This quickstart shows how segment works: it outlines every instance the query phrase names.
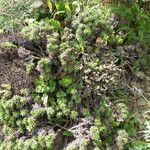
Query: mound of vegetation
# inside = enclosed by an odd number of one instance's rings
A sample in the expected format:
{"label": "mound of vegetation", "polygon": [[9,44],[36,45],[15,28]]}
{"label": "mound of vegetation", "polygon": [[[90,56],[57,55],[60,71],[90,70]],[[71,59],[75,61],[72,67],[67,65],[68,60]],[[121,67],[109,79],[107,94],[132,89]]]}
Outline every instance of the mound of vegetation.
{"label": "mound of vegetation", "polygon": [[[95,0],[91,1],[77,0],[52,0],[31,0],[23,2],[14,0],[10,1],[2,0],[0,3],[0,7],[4,7],[0,16],[1,35],[5,40],[0,43],[0,62],[1,70],[7,70],[0,73],[3,78],[0,81],[1,85],[0,92],[0,150],[7,149],[22,150],[109,150],[147,150],[149,148],[149,128],[150,124],[149,120],[149,100],[148,102],[150,80],[149,75],[150,58],[149,51],[149,25],[150,21],[147,3],[142,1],[136,2],[127,1],[118,3],[114,2],[107,2]],[[135,99],[140,99],[145,110],[140,112],[143,115],[136,115],[135,107],[139,105],[134,106]],[[8,68],[3,69],[6,63]],[[10,21],[9,15],[13,16]]]}

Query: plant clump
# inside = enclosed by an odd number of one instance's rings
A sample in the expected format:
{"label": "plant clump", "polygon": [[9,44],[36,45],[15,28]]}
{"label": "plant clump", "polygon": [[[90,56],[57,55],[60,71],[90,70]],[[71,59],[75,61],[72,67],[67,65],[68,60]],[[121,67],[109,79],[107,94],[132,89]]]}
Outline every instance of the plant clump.
{"label": "plant clump", "polygon": [[[138,58],[145,56],[148,51],[140,52],[146,41],[143,42],[144,34],[147,38],[147,27],[141,32],[142,26],[139,20],[145,24],[143,19],[147,20],[147,16],[143,16],[144,12],[140,10],[140,4],[136,3],[123,15],[120,11],[115,12],[115,6],[111,8],[109,5],[105,5],[97,0],[85,2],[81,0],[74,1],[70,0],[62,1],[39,0],[38,2],[32,1],[29,5],[29,12],[24,14],[23,25],[19,32],[23,38],[21,45],[17,42],[0,44],[7,50],[13,48],[17,51],[17,57],[24,65],[26,71],[26,75],[32,75],[32,73],[37,72],[37,76],[34,81],[34,86],[32,90],[22,89],[20,93],[14,94],[13,87],[9,84],[3,84],[0,88],[0,126],[2,130],[0,132],[0,149],[11,149],[36,150],[43,149],[48,150],[59,149],[59,144],[63,150],[109,150],[114,149],[118,150],[129,149],[137,149],[138,145],[145,149],[147,140],[138,142],[136,141],[139,125],[131,111],[128,103],[132,95],[130,84],[126,79],[128,75],[132,85],[132,79],[139,78],[134,75],[134,70],[139,71],[144,63],[148,65],[148,56],[145,62]],[[140,14],[136,24],[131,27],[133,18],[137,11]],[[127,17],[130,11],[135,13],[129,18]],[[125,3],[120,5],[125,7],[129,6]],[[148,131],[149,124],[146,121],[146,127]],[[148,138],[148,133],[144,135]]]}

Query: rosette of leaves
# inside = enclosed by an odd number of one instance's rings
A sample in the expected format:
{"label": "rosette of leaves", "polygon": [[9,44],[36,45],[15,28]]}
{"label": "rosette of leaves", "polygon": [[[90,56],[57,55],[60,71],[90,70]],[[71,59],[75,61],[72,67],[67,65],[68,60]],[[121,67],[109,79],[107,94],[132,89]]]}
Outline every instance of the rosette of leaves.
{"label": "rosette of leaves", "polygon": [[26,72],[29,76],[35,68],[35,64],[32,62],[31,63],[27,63],[25,66],[26,68]]}
{"label": "rosette of leaves", "polygon": [[92,141],[96,150],[97,147],[98,149],[101,148],[102,144],[101,135],[104,131],[105,133],[105,126],[103,125],[102,124],[100,120],[99,119],[95,119],[94,125],[90,128],[90,130],[92,137]]}
{"label": "rosette of leaves", "polygon": [[72,29],[67,27],[66,26],[62,32],[61,41],[65,42],[68,41],[72,40],[76,37],[75,36]]}
{"label": "rosette of leaves", "polygon": [[[114,117],[112,115],[114,110],[113,105],[115,105],[115,102],[110,100],[108,99],[110,98],[106,98],[99,102],[101,104],[94,106],[94,111],[91,111],[91,115],[96,117],[95,118],[94,124],[90,127],[91,142],[92,142],[95,149],[105,149],[107,148],[112,149],[115,142],[115,148],[118,150],[123,150],[117,148],[123,148],[128,141],[129,134],[128,136],[127,130],[126,132],[123,126],[113,123],[116,121]],[[119,128],[121,130],[118,130],[118,126]],[[113,136],[114,134],[115,136],[115,137]]]}
{"label": "rosette of leaves", "polygon": [[[80,64],[78,60],[78,56],[79,56],[77,52],[76,53],[76,49],[72,47],[72,48],[70,47],[66,49],[65,50],[65,51],[61,53],[59,57],[60,57],[60,60],[64,70],[68,72],[68,73],[77,72],[79,70]],[[63,46],[62,44],[61,46]]]}

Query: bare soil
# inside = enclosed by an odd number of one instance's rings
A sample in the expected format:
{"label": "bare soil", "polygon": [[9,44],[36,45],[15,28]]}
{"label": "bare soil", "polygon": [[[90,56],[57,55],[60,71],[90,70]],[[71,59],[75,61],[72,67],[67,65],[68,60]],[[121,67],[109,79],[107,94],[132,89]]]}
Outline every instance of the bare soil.
{"label": "bare soil", "polygon": [[[19,58],[17,49],[13,48],[1,48],[0,46],[0,85],[6,83],[12,84],[13,94],[19,94],[20,92],[20,90],[27,88],[31,91],[33,89],[34,83],[35,78],[36,80],[37,74],[35,71],[32,75],[27,75],[25,71],[24,61]],[[0,39],[0,43],[8,41],[10,41],[11,38],[9,38],[5,36],[1,36]]]}

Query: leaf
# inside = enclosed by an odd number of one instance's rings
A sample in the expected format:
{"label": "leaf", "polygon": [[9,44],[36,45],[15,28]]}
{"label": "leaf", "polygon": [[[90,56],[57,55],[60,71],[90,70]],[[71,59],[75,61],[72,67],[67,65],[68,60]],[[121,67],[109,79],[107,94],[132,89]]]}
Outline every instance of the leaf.
{"label": "leaf", "polygon": [[84,39],[80,36],[77,34],[76,33],[76,38],[79,44],[82,51],[83,52],[84,51],[85,43]]}
{"label": "leaf", "polygon": [[66,2],[58,1],[60,2],[55,3],[56,8],[58,12],[64,12],[65,13],[69,16],[70,16],[72,12],[68,3]]}
{"label": "leaf", "polygon": [[68,76],[64,77],[61,81],[60,79],[59,84],[63,86],[64,87],[66,87],[70,85],[70,83],[71,85],[73,81],[72,77]]}
{"label": "leaf", "polygon": [[47,113],[48,119],[52,119],[50,118],[54,115],[55,111],[52,107],[48,107],[46,111]]}
{"label": "leaf", "polygon": [[2,84],[1,87],[7,90],[11,90],[11,85],[9,84]]}
{"label": "leaf", "polygon": [[122,44],[124,40],[123,38],[119,37],[117,40],[117,44]]}
{"label": "leaf", "polygon": [[64,130],[63,135],[69,137],[73,137],[73,133],[70,131],[65,131]]}
{"label": "leaf", "polygon": [[54,19],[50,19],[49,22],[53,27],[57,30],[61,29],[61,25],[60,22]]}
{"label": "leaf", "polygon": [[52,93],[55,91],[56,85],[55,81],[51,80],[49,82],[49,91]]}
{"label": "leaf", "polygon": [[46,0],[46,2],[50,10],[50,12],[51,14],[53,10],[53,6],[51,0]]}
{"label": "leaf", "polygon": [[71,10],[68,3],[65,3],[65,7],[67,15],[70,16],[71,16]]}
{"label": "leaf", "polygon": [[45,91],[46,86],[43,86],[42,84],[37,86],[36,87],[35,92],[38,93],[44,93]]}
{"label": "leaf", "polygon": [[66,92],[62,91],[59,91],[56,96],[58,97],[56,98],[61,98],[66,96],[67,95]]}
{"label": "leaf", "polygon": [[144,39],[144,35],[142,31],[140,30],[139,30],[138,34],[141,41]]}

